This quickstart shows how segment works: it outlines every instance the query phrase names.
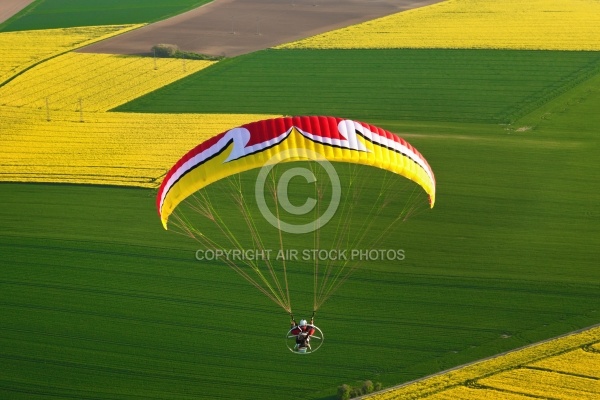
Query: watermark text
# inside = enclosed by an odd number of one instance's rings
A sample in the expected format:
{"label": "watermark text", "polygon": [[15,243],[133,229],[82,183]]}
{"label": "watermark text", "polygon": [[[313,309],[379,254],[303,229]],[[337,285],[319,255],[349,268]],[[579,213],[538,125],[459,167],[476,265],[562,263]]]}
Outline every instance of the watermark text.
{"label": "watermark text", "polygon": [[272,260],[277,261],[339,261],[343,262],[350,261],[403,261],[407,258],[404,249],[281,249],[277,250],[271,249],[200,249],[195,252],[196,261],[213,261],[217,260],[234,261],[268,261]]}

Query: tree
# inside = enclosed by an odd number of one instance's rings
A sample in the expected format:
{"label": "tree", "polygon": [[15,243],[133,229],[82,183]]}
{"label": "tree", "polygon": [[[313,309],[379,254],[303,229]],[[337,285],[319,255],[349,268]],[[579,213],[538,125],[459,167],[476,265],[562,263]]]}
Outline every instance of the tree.
{"label": "tree", "polygon": [[337,399],[340,400],[348,400],[352,397],[350,397],[351,391],[352,388],[348,385],[346,384],[342,384],[344,385],[339,386],[337,392]]}
{"label": "tree", "polygon": [[362,394],[368,394],[373,392],[374,390],[374,385],[372,381],[368,380],[367,380],[363,382],[362,390]]}
{"label": "tree", "polygon": [[178,46],[171,44],[157,44],[152,47],[152,51],[155,56],[158,57],[167,58],[174,57],[178,52],[179,51]]}

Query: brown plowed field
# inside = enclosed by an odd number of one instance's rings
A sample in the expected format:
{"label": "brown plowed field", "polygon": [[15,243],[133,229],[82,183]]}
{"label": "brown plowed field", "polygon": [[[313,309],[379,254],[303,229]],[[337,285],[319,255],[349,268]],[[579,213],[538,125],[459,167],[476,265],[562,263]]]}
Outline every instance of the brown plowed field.
{"label": "brown plowed field", "polygon": [[34,1],[32,0],[0,0],[0,23],[5,21]]}
{"label": "brown plowed field", "polygon": [[271,47],[357,23],[409,9],[436,3],[443,0],[216,0],[211,3],[174,17],[104,41],[79,50],[83,52],[119,54],[148,54],[152,46],[159,43],[175,44],[182,50],[212,55],[235,56]]}

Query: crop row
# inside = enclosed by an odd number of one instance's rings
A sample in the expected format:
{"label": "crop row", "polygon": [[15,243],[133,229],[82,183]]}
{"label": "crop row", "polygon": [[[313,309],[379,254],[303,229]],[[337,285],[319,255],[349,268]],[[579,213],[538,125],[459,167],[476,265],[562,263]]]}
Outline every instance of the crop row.
{"label": "crop row", "polygon": [[7,32],[0,33],[0,47],[3,53],[0,62],[0,85],[12,77],[39,62],[67,51],[137,28],[142,25],[108,25],[60,29],[39,30],[29,31]]}
{"label": "crop row", "polygon": [[49,114],[42,110],[6,107],[0,107],[0,181],[70,182],[75,183],[96,183],[148,187],[156,187],[159,179],[184,153],[203,140],[230,128],[245,123],[269,117],[264,115],[135,114],[115,113],[87,113],[54,111]]}
{"label": "crop row", "polygon": [[502,0],[492,1],[470,0],[451,0],[434,5],[395,14],[279,46],[279,48],[307,48],[320,49],[343,48],[475,48],[547,50],[600,50],[600,2],[593,0]]}
{"label": "crop row", "polygon": [[583,350],[588,344],[600,341],[600,326],[585,331],[521,349],[407,385],[370,396],[369,399],[377,400],[409,399],[424,398],[437,400],[462,398],[475,400],[489,398],[510,400],[519,399],[524,395],[530,397],[548,396],[573,399],[594,398],[600,396],[600,353]]}
{"label": "crop row", "polygon": [[210,61],[171,59],[115,55],[78,53],[70,52],[43,63],[20,75],[0,89],[0,105],[41,108],[75,111],[81,108],[86,111],[104,111],[138,97],[215,63]]}

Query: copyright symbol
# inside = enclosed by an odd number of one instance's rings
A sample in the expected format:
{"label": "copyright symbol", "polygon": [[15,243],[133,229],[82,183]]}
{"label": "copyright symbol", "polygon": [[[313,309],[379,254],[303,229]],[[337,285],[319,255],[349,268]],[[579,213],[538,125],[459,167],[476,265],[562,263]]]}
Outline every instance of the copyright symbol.
{"label": "copyright symbol", "polygon": [[[289,149],[276,154],[264,164],[258,174],[255,186],[255,195],[258,207],[264,217],[271,225],[280,230],[288,233],[301,234],[312,232],[322,227],[330,221],[339,206],[341,195],[341,187],[339,177],[333,165],[320,154],[308,149]],[[273,213],[267,204],[265,198],[265,188],[267,180],[274,167],[280,163],[299,160],[305,160],[314,161],[325,171],[331,187],[331,196],[330,201],[324,213],[317,216],[309,222],[301,224],[295,224],[284,221]],[[276,205],[290,214],[298,216],[307,215],[315,210],[320,200],[309,196],[302,205],[294,205],[290,200],[290,196],[294,191],[294,186],[289,183],[295,178],[302,178],[307,184],[321,184],[311,169],[306,167],[294,167],[287,170],[279,176],[274,186],[274,198]]]}

